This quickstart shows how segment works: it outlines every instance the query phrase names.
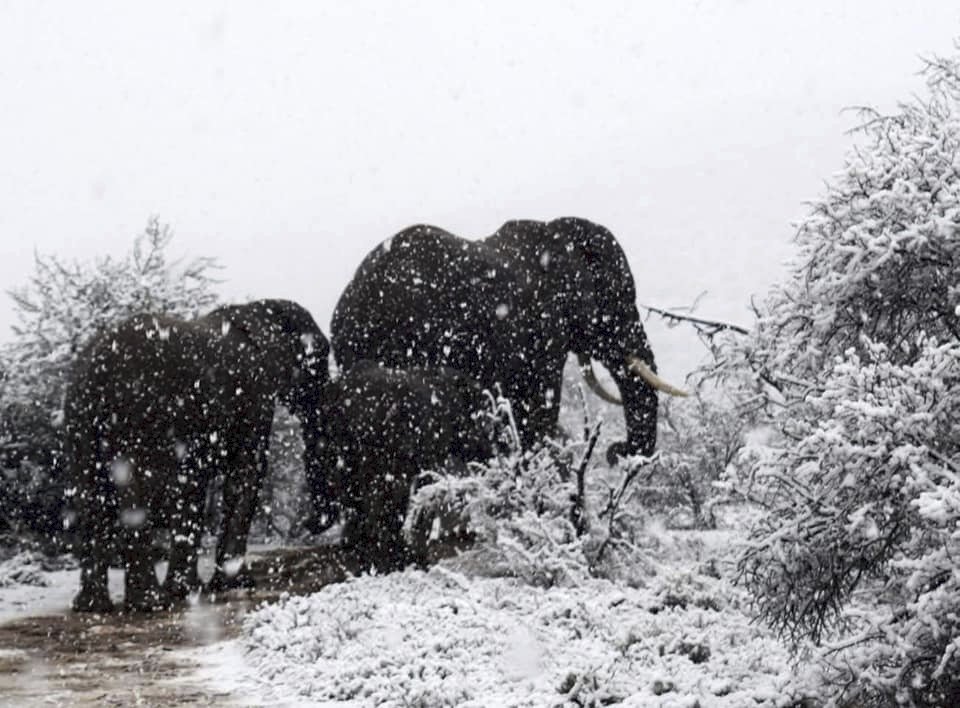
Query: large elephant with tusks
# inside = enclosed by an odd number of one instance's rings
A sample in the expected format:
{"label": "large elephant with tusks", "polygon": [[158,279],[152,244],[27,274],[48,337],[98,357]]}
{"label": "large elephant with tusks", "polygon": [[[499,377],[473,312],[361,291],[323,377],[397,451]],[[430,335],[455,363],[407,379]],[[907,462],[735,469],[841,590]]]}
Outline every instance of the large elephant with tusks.
{"label": "large elephant with tusks", "polygon": [[[310,314],[298,304],[282,300],[262,300],[243,305],[225,306],[193,321],[148,314],[137,315],[97,334],[79,354],[65,403],[68,518],[75,528],[81,567],[81,588],[73,603],[77,611],[109,611],[113,607],[107,591],[107,570],[112,548],[120,547],[125,566],[125,606],[136,611],[167,606],[200,585],[196,567],[207,488],[215,473],[223,473],[224,517],[211,589],[250,586],[251,580],[243,564],[247,537],[261,483],[266,471],[266,452],[276,402],[285,403],[303,424],[307,479],[320,474],[315,454],[319,429],[318,408],[328,376],[328,342]],[[158,527],[170,528],[172,538],[168,571],[161,589],[149,551],[150,534]]]}
{"label": "large elephant with tusks", "polygon": [[[568,352],[578,355],[588,384],[607,400],[622,404],[626,422],[627,440],[611,446],[609,454],[652,454],[656,441],[657,391],[684,395],[656,375],[654,360],[637,308],[634,280],[622,248],[609,230],[582,218],[562,218],[551,221],[509,221],[491,236],[478,241],[465,240],[433,226],[421,225],[406,229],[378,246],[361,264],[336,305],[331,328],[331,343],[338,365],[347,370],[364,358],[392,367],[447,366],[460,371],[489,389],[498,384],[512,403],[523,443],[529,445],[554,431],[558,420],[563,368]],[[589,364],[598,360],[610,371],[619,389],[619,396],[601,389]]]}

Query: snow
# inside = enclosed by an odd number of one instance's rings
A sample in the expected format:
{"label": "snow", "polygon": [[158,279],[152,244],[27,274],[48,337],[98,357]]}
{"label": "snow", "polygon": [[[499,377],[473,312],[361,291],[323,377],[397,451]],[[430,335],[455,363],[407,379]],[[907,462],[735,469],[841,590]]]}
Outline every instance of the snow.
{"label": "snow", "polygon": [[[80,572],[75,562],[65,557],[56,560],[65,569],[45,570],[43,561],[45,557],[38,553],[22,552],[0,563],[0,624],[26,616],[39,616],[70,613],[72,600],[80,586]],[[123,570],[112,567],[108,572],[108,589],[112,600],[116,603],[122,602],[124,582]],[[212,554],[206,553],[200,556],[199,571],[201,578],[207,579],[212,575],[214,562]],[[166,571],[166,562],[160,562],[156,566],[160,578]],[[251,553],[264,549],[259,545],[251,545]]]}
{"label": "snow", "polygon": [[[69,613],[71,601],[79,586],[79,569],[70,569],[47,571],[42,569],[39,554],[22,552],[0,563],[0,624],[27,615],[39,615]],[[112,596],[122,597],[122,576],[117,570],[109,573],[109,586]]]}
{"label": "snow", "polygon": [[[625,706],[781,706],[806,693],[795,678],[788,651],[766,628],[750,621],[747,596],[724,577],[731,567],[726,555],[735,545],[741,531],[672,531],[652,523],[659,545],[645,587],[628,587],[593,578],[568,587],[536,588],[514,577],[493,577],[482,553],[468,551],[424,571],[410,569],[389,575],[363,575],[304,596],[284,596],[276,603],[262,604],[246,616],[240,638],[227,639],[215,604],[192,602],[182,618],[187,634],[201,639],[199,647],[169,651],[169,658],[199,667],[170,677],[171,684],[201,685],[236,704],[271,706],[530,706],[599,703],[615,699]],[[25,615],[66,614],[78,585],[78,569],[44,571],[39,556],[23,553],[0,564],[0,623]],[[115,601],[122,596],[122,572],[110,570],[110,592]]]}
{"label": "snow", "polygon": [[281,705],[392,706],[543,706],[575,701],[616,701],[631,706],[772,706],[788,704],[794,696],[793,673],[786,648],[745,614],[746,598],[730,584],[690,568],[676,570],[667,566],[644,588],[626,588],[598,579],[572,587],[536,588],[514,578],[472,576],[462,571],[464,558],[446,561],[426,572],[410,569],[400,573],[357,577],[307,596],[286,596],[274,604],[264,604],[245,618],[243,637],[197,653],[204,678],[238,694],[255,690]]}

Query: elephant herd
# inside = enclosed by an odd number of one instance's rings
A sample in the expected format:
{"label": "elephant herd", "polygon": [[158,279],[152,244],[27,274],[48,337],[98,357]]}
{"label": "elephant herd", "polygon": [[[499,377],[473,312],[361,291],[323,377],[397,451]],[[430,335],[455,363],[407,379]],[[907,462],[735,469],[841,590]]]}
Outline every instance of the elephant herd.
{"label": "elephant herd", "polygon": [[[266,454],[275,405],[282,402],[301,422],[307,483],[315,512],[308,526],[316,532],[343,520],[345,537],[365,563],[387,571],[412,560],[401,536],[412,481],[422,469],[434,469],[452,461],[486,460],[494,450],[482,417],[483,391],[498,388],[511,402],[522,444],[528,447],[557,429],[563,366],[569,352],[578,355],[586,381],[604,398],[623,405],[627,439],[611,446],[607,454],[652,454],[656,439],[657,391],[683,395],[658,377],[636,304],[634,280],[622,249],[608,229],[584,219],[564,218],[548,222],[511,220],[486,239],[471,242],[426,224],[406,229],[376,247],[360,265],[334,310],[329,342],[308,311],[291,301],[269,300],[222,307],[190,322],[156,314],[139,314],[95,335],[78,356],[64,405],[68,523],[75,529],[82,584],[73,604],[76,611],[111,611],[106,574],[115,548],[121,549],[125,578],[124,606],[135,611],[169,606],[200,587],[197,562],[208,488],[214,476],[223,476],[223,523],[210,590],[249,587],[252,581],[244,562],[247,536],[267,466]],[[160,585],[149,548],[154,529],[170,529],[169,569]],[[589,366],[592,360],[602,362],[617,384],[619,395],[601,389]],[[327,359],[332,349],[338,375],[331,378]]]}

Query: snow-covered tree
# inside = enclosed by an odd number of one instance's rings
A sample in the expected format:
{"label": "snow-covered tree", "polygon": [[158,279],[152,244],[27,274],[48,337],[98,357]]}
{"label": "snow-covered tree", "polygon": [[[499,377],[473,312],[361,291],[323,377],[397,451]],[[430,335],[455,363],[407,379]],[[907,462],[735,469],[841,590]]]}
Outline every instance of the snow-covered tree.
{"label": "snow-covered tree", "polygon": [[951,705],[960,700],[960,325],[960,58],[927,63],[928,93],[901,106],[895,116],[866,112],[858,146],[798,227],[799,256],[788,280],[757,307],[758,321],[754,335],[728,347],[725,365],[744,361],[753,373],[752,400],[766,403],[775,434],[765,444],[749,446],[739,482],[770,511],[754,532],[740,564],[741,579],[756,592],[758,612],[784,633],[820,642],[821,675],[830,702],[849,705]]}
{"label": "snow-covered tree", "polygon": [[119,258],[106,256],[89,263],[68,263],[53,255],[36,257],[34,273],[27,284],[10,292],[19,322],[14,328],[14,338],[0,350],[0,421],[0,457],[5,471],[0,481],[0,515],[12,516],[50,532],[59,522],[56,512],[61,498],[55,480],[64,390],[72,361],[89,336],[102,327],[137,312],[163,312],[191,319],[211,307],[218,301],[213,289],[215,262],[207,257],[188,261],[170,260],[167,251],[173,235],[168,227],[152,217],[143,232],[135,238],[131,251]]}

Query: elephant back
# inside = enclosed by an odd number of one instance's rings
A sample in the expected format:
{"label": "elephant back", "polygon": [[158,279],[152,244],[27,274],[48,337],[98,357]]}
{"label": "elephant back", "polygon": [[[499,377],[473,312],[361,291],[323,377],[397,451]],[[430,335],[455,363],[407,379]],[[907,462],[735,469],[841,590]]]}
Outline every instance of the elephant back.
{"label": "elephant back", "polygon": [[347,371],[365,358],[391,367],[446,366],[462,371],[479,380],[491,380],[502,362],[491,360],[486,341],[509,327],[509,317],[516,307],[512,294],[523,287],[505,260],[482,243],[462,239],[435,227],[419,225],[405,230],[378,246],[364,261],[338,301],[331,325],[332,346],[337,363]]}
{"label": "elephant back", "polygon": [[231,360],[229,351],[199,323],[159,314],[140,314],[127,319],[95,335],[78,357],[70,388],[68,416],[72,419],[92,418],[108,422],[114,436],[137,438],[141,447],[159,447],[163,441],[146,439],[153,435],[166,436],[170,429],[192,429],[211,417],[226,419],[239,413],[226,397],[215,395],[216,391],[230,392],[236,388],[236,375],[223,363]]}

